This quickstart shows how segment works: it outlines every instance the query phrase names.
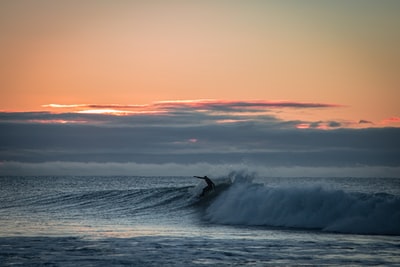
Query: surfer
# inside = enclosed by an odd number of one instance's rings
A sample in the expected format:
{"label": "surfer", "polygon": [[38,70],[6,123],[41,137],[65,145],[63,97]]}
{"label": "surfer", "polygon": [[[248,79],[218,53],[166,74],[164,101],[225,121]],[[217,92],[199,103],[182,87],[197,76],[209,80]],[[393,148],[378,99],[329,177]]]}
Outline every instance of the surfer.
{"label": "surfer", "polygon": [[203,190],[200,196],[201,197],[205,195],[207,193],[215,188],[215,185],[211,179],[206,176],[202,177],[198,176],[194,176],[195,178],[204,179],[207,184],[207,186],[203,188]]}

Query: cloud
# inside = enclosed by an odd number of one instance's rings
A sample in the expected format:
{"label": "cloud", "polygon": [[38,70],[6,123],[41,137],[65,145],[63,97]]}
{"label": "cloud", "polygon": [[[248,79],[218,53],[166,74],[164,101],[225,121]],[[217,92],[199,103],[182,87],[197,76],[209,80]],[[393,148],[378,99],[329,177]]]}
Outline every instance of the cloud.
{"label": "cloud", "polygon": [[[112,105],[114,109],[122,108],[145,112],[119,116],[112,114],[87,114],[76,111],[64,113],[40,112],[0,113],[0,162],[9,166],[13,161],[15,166],[42,166],[57,166],[64,162],[69,164],[76,163],[78,167],[89,162],[94,166],[105,164],[114,170],[112,163],[122,168],[129,166],[171,166],[175,164],[180,167],[189,165],[204,164],[226,166],[242,164],[267,168],[287,168],[296,166],[303,168],[353,168],[357,166],[377,166],[396,167],[400,166],[400,128],[367,128],[359,129],[345,128],[341,121],[321,121],[283,120],[269,113],[271,106],[297,109],[322,107],[331,109],[331,105],[285,102],[251,101],[247,102],[200,100],[198,101],[177,101],[157,102],[150,106]],[[96,108],[111,108],[110,104],[97,106]],[[96,105],[86,105],[92,110]],[[163,111],[159,113],[152,113],[148,111]],[[22,171],[15,168],[15,172]]]}
{"label": "cloud", "polygon": [[332,128],[336,128],[341,126],[341,123],[339,122],[334,121],[330,121],[329,123],[328,121],[328,126]]}
{"label": "cloud", "polygon": [[288,101],[267,101],[263,100],[245,101],[232,101],[209,99],[201,99],[197,100],[178,100],[160,101],[149,104],[143,105],[95,104],[50,104],[42,105],[42,107],[56,109],[69,109],[77,112],[86,113],[105,113],[109,114],[118,113],[149,113],[173,111],[186,110],[204,110],[216,112],[246,112],[265,111],[265,109],[294,108],[298,109],[321,108],[337,108],[342,106],[334,104],[320,103],[311,103]]}
{"label": "cloud", "polygon": [[103,108],[107,109],[112,108],[123,108],[125,109],[130,108],[128,109],[135,108],[140,108],[148,106],[149,105],[130,105],[110,104],[105,104],[107,105],[99,104],[69,104],[71,105],[65,104],[45,104],[47,105],[42,105],[42,107],[59,108]]}
{"label": "cloud", "polygon": [[161,101],[154,104],[156,106],[160,106],[172,108],[179,107],[184,107],[201,108],[210,110],[227,111],[249,110],[256,109],[256,110],[268,108],[300,108],[298,109],[307,108],[326,108],[341,107],[340,105],[321,103],[306,103],[302,102],[280,101],[265,101],[261,100],[247,101],[232,101],[210,100],[179,100],[173,101]]}
{"label": "cloud", "polygon": [[391,118],[387,118],[383,120],[382,120],[381,124],[385,125],[390,124],[399,124],[400,122],[400,117],[389,117]]}
{"label": "cloud", "polygon": [[373,124],[373,122],[366,120],[359,120],[359,122],[357,123],[362,124]]}
{"label": "cloud", "polygon": [[[0,122],[41,123],[53,124],[60,123],[68,124],[73,123],[121,125],[152,124],[153,126],[167,123],[177,125],[205,125],[217,123],[236,123],[257,122],[266,123],[271,127],[287,127],[292,128],[304,122],[300,121],[284,121],[275,116],[276,112],[281,112],[286,109],[307,109],[336,108],[340,107],[339,105],[320,103],[310,103],[283,101],[264,101],[260,100],[250,101],[227,101],[203,99],[199,100],[181,100],[161,101],[146,105],[90,104],[51,104],[42,106],[51,109],[47,112],[0,113]],[[311,122],[309,127],[314,128],[313,124],[321,124],[321,128],[335,128],[328,123],[324,122]],[[56,114],[50,111],[57,110]]]}
{"label": "cloud", "polygon": [[[392,166],[400,165],[400,142],[398,138],[400,129],[396,128],[340,129],[327,131],[319,129],[296,129],[288,126],[299,122],[282,122],[272,118],[256,121],[248,121],[222,124],[212,120],[206,123],[206,119],[200,116],[201,123],[196,121],[196,116],[192,114],[188,117],[157,117],[152,121],[146,116],[137,122],[129,117],[107,116],[107,120],[114,118],[118,120],[117,124],[77,124],[0,123],[0,160],[5,161],[38,162],[50,161],[107,162],[170,163],[191,164],[197,162],[207,162],[234,163],[245,161],[272,166],[352,166],[358,164]],[[127,120],[122,124],[121,119]]]}

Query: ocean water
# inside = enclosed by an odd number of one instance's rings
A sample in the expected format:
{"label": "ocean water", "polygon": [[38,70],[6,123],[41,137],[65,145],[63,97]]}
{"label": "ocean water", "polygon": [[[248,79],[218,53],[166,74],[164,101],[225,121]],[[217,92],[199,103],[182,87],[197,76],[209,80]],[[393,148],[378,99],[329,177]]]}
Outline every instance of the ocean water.
{"label": "ocean water", "polygon": [[202,180],[189,177],[0,177],[0,266],[226,266],[343,266],[400,266],[400,178],[266,178],[238,172],[222,177],[211,177],[218,186],[213,193],[203,198],[198,197],[205,184]]}

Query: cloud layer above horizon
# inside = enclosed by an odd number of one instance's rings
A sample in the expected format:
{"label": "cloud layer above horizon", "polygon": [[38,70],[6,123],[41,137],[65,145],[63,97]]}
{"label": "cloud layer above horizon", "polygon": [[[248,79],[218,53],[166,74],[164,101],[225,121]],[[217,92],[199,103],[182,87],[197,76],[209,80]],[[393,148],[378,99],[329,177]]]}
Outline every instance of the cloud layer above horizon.
{"label": "cloud layer above horizon", "polygon": [[370,122],[360,121],[357,128],[347,122],[332,120],[324,121],[283,120],[281,114],[287,112],[319,112],[325,109],[343,108],[339,105],[319,103],[244,101],[186,100],[156,102],[149,105],[98,105],[92,104],[64,105],[50,104],[46,106],[63,113],[39,112],[0,113],[0,175],[39,174],[72,174],[76,175],[99,174],[119,174],[128,175],[147,174],[155,175],[159,171],[159,175],[176,174],[199,170],[216,173],[218,169],[252,168],[271,173],[275,170],[291,169],[293,171],[279,172],[294,175],[293,170],[302,170],[298,175],[304,176],[311,175],[311,170],[325,168],[331,170],[326,174],[339,175],[340,169],[357,168],[374,169],[375,176],[399,175],[400,163],[400,129],[384,127],[376,128],[361,128],[366,126],[370,126]]}

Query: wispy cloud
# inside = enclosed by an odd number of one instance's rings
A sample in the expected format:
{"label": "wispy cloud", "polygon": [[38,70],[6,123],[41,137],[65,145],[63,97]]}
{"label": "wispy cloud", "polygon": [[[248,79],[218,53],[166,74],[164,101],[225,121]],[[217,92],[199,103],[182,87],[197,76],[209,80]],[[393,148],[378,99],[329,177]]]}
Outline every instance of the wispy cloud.
{"label": "wispy cloud", "polygon": [[[197,99],[193,100],[170,100],[138,105],[134,104],[129,105],[111,104],[47,104],[42,106],[49,111],[44,112],[0,113],[0,121],[17,122],[22,123],[71,124],[116,125],[132,126],[137,124],[154,126],[167,124],[184,126],[193,125],[228,124],[244,124],[249,123],[262,124],[271,128],[282,128],[313,129],[328,130],[340,128],[356,128],[369,127],[373,124],[366,120],[362,120],[353,122],[336,120],[305,120],[298,115],[303,110],[308,110],[308,113],[315,113],[316,119],[320,110],[332,110],[344,107],[340,104],[285,101],[269,101],[263,100],[241,101],[206,99]],[[389,125],[398,123],[399,119],[394,117],[382,121],[379,125]]]}
{"label": "wispy cloud", "polygon": [[205,100],[176,100],[155,102],[153,105],[158,107],[160,106],[168,108],[177,108],[181,107],[195,108],[216,111],[237,111],[247,112],[254,111],[260,111],[268,109],[291,108],[303,109],[314,108],[333,108],[342,107],[341,105],[321,103],[306,103],[302,102],[280,101],[267,101],[263,100],[245,101],[237,101],[217,100],[207,99]]}
{"label": "wispy cloud", "polygon": [[68,104],[70,105],[64,104],[46,104],[44,105],[41,106],[47,108],[47,107],[52,108],[74,108],[85,107],[88,105],[84,104]]}
{"label": "wispy cloud", "polygon": [[360,119],[358,123],[361,124],[373,124],[373,122],[371,121],[361,119],[361,121]]}
{"label": "wispy cloud", "polygon": [[[233,101],[209,99],[199,99],[197,100],[177,100],[159,101],[144,105],[129,105],[107,104],[71,104],[67,105],[59,104],[54,104],[42,105],[46,108],[50,108],[50,113],[53,109],[58,113],[67,112],[68,114],[72,113],[100,115],[131,116],[136,116],[140,119],[148,115],[157,115],[175,119],[175,123],[189,123],[187,119],[191,118],[191,125],[194,122],[203,123],[201,122],[210,123],[211,121],[219,123],[237,123],[249,121],[272,121],[276,122],[281,121],[273,114],[288,109],[325,109],[338,108],[342,105],[322,103],[311,103],[287,101],[267,101],[263,100],[243,101]],[[333,128],[339,126],[326,123],[325,128]],[[315,122],[306,122],[310,124],[310,128],[315,128]],[[320,129],[324,123],[319,121]],[[154,118],[149,120],[154,123]],[[283,125],[288,126],[288,123],[284,123]],[[130,119],[134,121],[135,117]]]}
{"label": "wispy cloud", "polygon": [[391,125],[395,124],[399,125],[400,123],[400,117],[389,117],[391,118],[387,118],[383,120],[382,120],[381,124],[386,125],[392,124]]}
{"label": "wispy cloud", "polygon": [[310,103],[287,101],[266,101],[262,100],[246,101],[232,101],[209,99],[199,99],[197,100],[176,100],[160,101],[145,105],[130,105],[108,104],[70,104],[66,105],[62,104],[50,104],[42,105],[42,107],[51,108],[76,109],[80,110],[80,112],[93,109],[100,110],[102,109],[116,111],[123,109],[128,110],[153,111],[162,109],[166,110],[183,108],[202,109],[218,111],[249,111],[253,109],[262,110],[260,109],[292,108],[296,108],[300,109],[305,108],[333,108],[342,107],[341,105],[321,103]]}
{"label": "wispy cloud", "polygon": [[341,122],[333,121],[314,121],[316,122],[311,122],[307,123],[303,122],[296,125],[296,128],[299,129],[317,129],[326,130],[338,128],[342,126],[342,124]]}
{"label": "wispy cloud", "polygon": [[351,121],[329,120],[306,120],[299,115],[302,111],[307,110],[308,114],[313,113],[316,119],[320,110],[333,110],[343,108],[343,105],[328,103],[254,100],[250,101],[241,101],[206,99],[195,99],[193,100],[175,100],[159,101],[148,104],[130,104],[47,104],[42,106],[49,111],[42,112],[8,113],[4,112],[0,114],[0,121],[27,123],[66,124],[74,124],[81,123],[97,125],[120,125],[131,126],[139,124],[156,126],[165,124],[186,126],[191,125],[230,124],[244,124],[249,123],[262,124],[271,128],[285,128],[330,130],[341,128],[356,128],[392,126],[400,124],[400,117],[392,117],[375,124],[367,120]]}

